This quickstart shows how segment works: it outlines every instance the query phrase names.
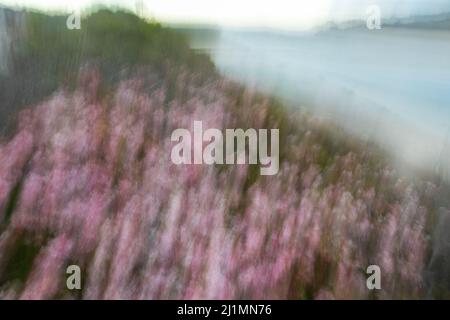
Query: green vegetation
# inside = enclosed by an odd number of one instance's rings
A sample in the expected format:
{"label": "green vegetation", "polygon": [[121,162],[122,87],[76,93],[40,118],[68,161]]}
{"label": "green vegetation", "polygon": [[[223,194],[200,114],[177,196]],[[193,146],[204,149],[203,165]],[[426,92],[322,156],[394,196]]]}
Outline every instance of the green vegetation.
{"label": "green vegetation", "polygon": [[24,16],[24,30],[14,30],[14,38],[19,40],[14,43],[14,54],[10,63],[12,72],[0,78],[0,100],[3,104],[0,108],[0,127],[4,128],[3,133],[10,131],[17,110],[38,102],[47,97],[63,85],[67,88],[74,87],[81,65],[94,64],[101,71],[102,85],[113,85],[121,78],[140,69],[144,66],[159,74],[164,79],[169,81],[180,67],[197,72],[204,77],[215,76],[214,66],[208,57],[194,52],[189,48],[187,36],[164,27],[158,23],[145,21],[130,13],[120,11],[118,12],[102,9],[83,18],[81,22],[81,29],[69,30],[66,26],[67,16],[50,16],[36,12],[26,12]]}

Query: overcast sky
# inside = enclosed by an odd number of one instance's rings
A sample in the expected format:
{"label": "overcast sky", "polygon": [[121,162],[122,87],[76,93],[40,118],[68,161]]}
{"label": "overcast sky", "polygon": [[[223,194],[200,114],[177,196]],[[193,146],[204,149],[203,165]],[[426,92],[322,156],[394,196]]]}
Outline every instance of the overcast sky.
{"label": "overcast sky", "polygon": [[103,0],[99,1],[89,0],[0,0],[0,3],[11,5],[24,5],[42,9],[59,10],[71,10],[77,7],[83,8],[96,3],[119,5],[134,10],[137,1],[143,2],[146,14],[163,22],[187,22],[237,26],[266,27],[289,29],[303,29],[315,26],[329,20],[365,19],[366,8],[370,5],[377,4],[381,9],[382,17],[401,16],[407,16],[421,14],[433,14],[445,12],[450,12],[450,0]]}

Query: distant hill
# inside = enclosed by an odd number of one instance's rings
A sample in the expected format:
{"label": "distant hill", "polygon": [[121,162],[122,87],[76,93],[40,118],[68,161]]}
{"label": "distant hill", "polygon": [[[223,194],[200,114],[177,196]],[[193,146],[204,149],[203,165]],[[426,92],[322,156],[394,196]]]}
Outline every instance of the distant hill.
{"label": "distant hill", "polygon": [[[450,30],[450,13],[442,13],[444,14],[432,15],[424,15],[408,17],[382,19],[381,21],[382,27],[395,27],[408,28],[423,29]],[[330,21],[323,25],[318,28],[319,31],[321,31],[337,29],[341,30],[366,27],[366,20],[350,20],[352,21],[338,22]]]}

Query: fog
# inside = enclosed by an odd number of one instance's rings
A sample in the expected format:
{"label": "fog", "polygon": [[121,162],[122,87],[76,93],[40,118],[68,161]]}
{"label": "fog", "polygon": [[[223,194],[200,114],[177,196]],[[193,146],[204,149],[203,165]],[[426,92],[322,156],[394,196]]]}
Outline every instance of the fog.
{"label": "fog", "polygon": [[363,28],[337,29],[312,33],[250,32],[224,29],[216,39],[193,36],[192,44],[195,48],[208,51],[221,72],[234,79],[276,95],[287,100],[292,104],[326,118],[365,139],[372,140],[389,151],[403,163],[422,168],[448,171],[448,158],[449,154],[448,137],[450,126],[450,30],[385,27],[380,30],[371,30]]}

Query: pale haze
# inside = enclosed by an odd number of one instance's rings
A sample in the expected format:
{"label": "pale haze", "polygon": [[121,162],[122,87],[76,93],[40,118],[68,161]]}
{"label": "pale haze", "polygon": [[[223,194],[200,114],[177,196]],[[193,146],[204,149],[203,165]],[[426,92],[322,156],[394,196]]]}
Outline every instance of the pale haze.
{"label": "pale haze", "polygon": [[384,17],[417,15],[422,14],[433,14],[450,11],[450,0],[432,0],[428,1],[406,0],[381,0],[377,1],[367,0],[242,0],[133,0],[126,1],[116,0],[93,1],[89,0],[79,0],[75,4],[71,1],[45,0],[4,0],[0,3],[11,5],[25,6],[48,10],[67,11],[88,7],[94,4],[103,4],[123,7],[134,10],[139,2],[146,16],[165,22],[194,23],[246,27],[264,27],[286,29],[307,29],[324,23],[329,20],[338,21],[364,18],[367,7],[374,4],[380,6]]}

